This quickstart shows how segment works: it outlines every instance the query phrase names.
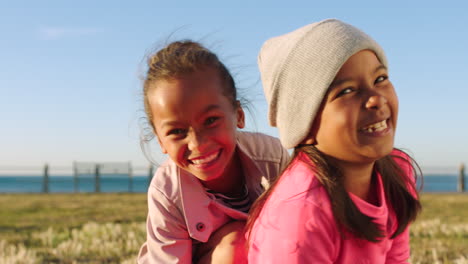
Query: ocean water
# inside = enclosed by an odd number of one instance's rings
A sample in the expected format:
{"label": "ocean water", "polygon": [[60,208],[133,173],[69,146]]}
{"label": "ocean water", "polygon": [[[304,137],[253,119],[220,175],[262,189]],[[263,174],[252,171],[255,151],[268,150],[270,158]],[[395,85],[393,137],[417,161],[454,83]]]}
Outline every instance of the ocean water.
{"label": "ocean water", "polygon": [[[448,175],[434,174],[424,175],[423,181],[418,181],[420,187],[422,182],[422,192],[456,192],[458,187],[459,175]],[[465,191],[468,192],[468,178],[465,174]]]}
{"label": "ocean water", "polygon": [[[101,177],[99,182],[100,192],[130,192],[143,193],[147,191],[149,180],[148,176],[135,176],[130,179],[127,175],[107,175]],[[39,193],[43,192],[44,186],[44,179],[40,176],[0,176],[0,193]],[[91,192],[95,192],[95,179],[93,175],[87,176],[80,176],[76,184],[73,177],[69,176],[49,176],[48,192],[53,193]],[[431,174],[424,176],[422,187],[422,192],[456,192],[458,183],[458,175],[451,175]],[[465,189],[468,193],[468,179],[465,175]],[[421,181],[417,182],[421,185]]]}
{"label": "ocean water", "polygon": [[[99,185],[99,192],[134,192],[141,193],[147,191],[149,179],[147,176],[135,176],[130,179],[127,175],[123,176],[115,175],[107,175],[100,178]],[[73,176],[49,176],[48,192],[53,193],[89,192],[96,192],[94,174],[89,176],[80,176],[76,184]],[[44,191],[44,178],[40,176],[0,176],[0,193],[39,193]]]}

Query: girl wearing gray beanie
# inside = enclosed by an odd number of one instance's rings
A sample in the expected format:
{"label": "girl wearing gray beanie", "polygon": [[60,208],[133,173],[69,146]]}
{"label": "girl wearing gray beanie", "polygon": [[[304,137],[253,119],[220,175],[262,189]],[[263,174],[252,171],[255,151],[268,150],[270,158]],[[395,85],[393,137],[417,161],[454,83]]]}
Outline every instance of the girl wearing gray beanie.
{"label": "girl wearing gray beanie", "polygon": [[355,27],[335,19],[328,19],[305,26],[287,34],[267,40],[260,52],[258,60],[264,90],[269,106],[269,120],[271,125],[278,127],[281,142],[285,148],[294,148],[294,155],[287,168],[267,192],[259,198],[252,209],[248,225],[249,248],[248,257],[250,263],[407,263],[409,258],[409,224],[414,221],[421,207],[415,184],[418,165],[403,151],[394,148],[394,140],[398,111],[398,100],[388,72],[388,63],[383,50],[373,39]]}

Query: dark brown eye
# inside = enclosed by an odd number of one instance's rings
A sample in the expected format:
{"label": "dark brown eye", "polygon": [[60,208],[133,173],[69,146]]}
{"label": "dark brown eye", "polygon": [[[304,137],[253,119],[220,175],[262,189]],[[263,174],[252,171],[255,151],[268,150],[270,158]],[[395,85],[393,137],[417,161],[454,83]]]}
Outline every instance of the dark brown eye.
{"label": "dark brown eye", "polygon": [[341,97],[342,96],[350,93],[354,91],[355,90],[350,87],[346,88],[345,88],[340,91],[337,95],[337,97]]}
{"label": "dark brown eye", "polygon": [[206,125],[210,125],[216,122],[219,118],[220,117],[210,117],[206,119],[205,124]]}
{"label": "dark brown eye", "polygon": [[375,80],[375,83],[380,83],[388,79],[388,76],[384,75],[380,76]]}
{"label": "dark brown eye", "polygon": [[166,134],[171,135],[180,135],[185,133],[186,132],[185,129],[181,129],[177,128],[176,129],[172,129]]}

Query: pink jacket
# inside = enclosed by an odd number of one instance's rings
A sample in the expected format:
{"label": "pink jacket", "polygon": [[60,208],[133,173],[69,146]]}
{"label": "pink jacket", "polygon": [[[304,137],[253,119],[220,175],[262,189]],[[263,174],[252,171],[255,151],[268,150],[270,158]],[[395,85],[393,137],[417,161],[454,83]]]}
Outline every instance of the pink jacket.
{"label": "pink jacket", "polygon": [[[331,208],[329,197],[324,188],[318,181],[307,162],[308,157],[304,154],[300,154],[285,172],[276,188],[266,203],[252,230],[248,259],[250,264],[263,264],[286,263],[290,264],[321,263],[364,263],[368,264],[391,263],[408,263],[409,255],[409,233],[408,228],[394,239],[387,236],[377,243],[373,243],[366,240],[360,240],[350,234],[343,238],[336,227],[336,223]],[[374,217],[376,222],[389,234],[393,234],[397,226],[395,214],[387,203],[380,175],[377,174],[379,206],[368,203],[350,193],[351,198],[361,212],[369,216]],[[408,177],[412,177],[413,173],[409,165],[396,158],[397,163],[407,172]]]}
{"label": "pink jacket", "polygon": [[[185,171],[180,169],[169,159],[158,168],[151,182],[148,192],[147,240],[140,249],[137,263],[191,263],[193,245],[203,242],[207,242],[211,234],[220,227],[233,219],[246,220],[247,214],[230,208],[217,201],[213,194],[207,194],[198,179]],[[277,176],[289,161],[289,154],[281,145],[278,139],[259,133],[238,132],[237,147],[241,160],[251,198],[256,199],[269,185],[271,180]]]}

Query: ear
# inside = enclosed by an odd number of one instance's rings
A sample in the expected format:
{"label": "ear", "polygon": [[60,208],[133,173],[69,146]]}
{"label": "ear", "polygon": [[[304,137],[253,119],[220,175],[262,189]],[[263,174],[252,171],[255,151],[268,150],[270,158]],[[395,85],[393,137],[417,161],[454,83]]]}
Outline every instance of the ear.
{"label": "ear", "polygon": [[315,138],[309,136],[305,138],[301,143],[301,144],[306,145],[313,145],[315,142]]}
{"label": "ear", "polygon": [[237,117],[237,127],[240,128],[244,128],[245,126],[245,115],[242,106],[241,106],[239,101],[237,101],[236,115]]}
{"label": "ear", "polygon": [[318,142],[316,141],[316,137],[318,129],[320,125],[320,121],[321,119],[319,114],[314,121],[307,136],[305,137],[301,143],[302,144],[312,145],[316,145]]}

